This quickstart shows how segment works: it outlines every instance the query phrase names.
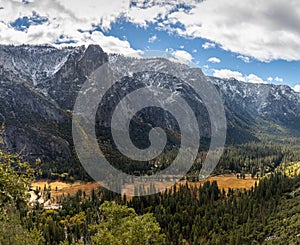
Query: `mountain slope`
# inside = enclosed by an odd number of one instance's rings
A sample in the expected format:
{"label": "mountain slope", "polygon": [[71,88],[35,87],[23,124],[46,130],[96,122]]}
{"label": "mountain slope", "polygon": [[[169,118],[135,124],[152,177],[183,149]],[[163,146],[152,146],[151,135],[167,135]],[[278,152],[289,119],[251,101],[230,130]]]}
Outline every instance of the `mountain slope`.
{"label": "mountain slope", "polygon": [[[117,68],[129,62],[142,66],[146,63],[154,66],[159,63],[160,59],[153,59],[146,61],[114,55],[108,57],[98,45],[92,45],[88,47],[65,48],[59,49],[48,46],[0,46],[0,121],[6,123],[5,142],[5,147],[15,152],[21,152],[28,159],[39,157],[47,161],[61,160],[74,157],[71,133],[71,111],[81,86],[90,75],[105,62],[115,62]],[[200,82],[204,79],[209,79],[219,91],[224,101],[227,120],[227,144],[234,144],[259,140],[261,136],[279,135],[284,136],[300,136],[300,95],[287,86],[278,86],[266,84],[254,84],[244,83],[231,79],[227,80],[211,77],[206,78],[200,69],[189,69],[183,65],[175,63],[169,63],[175,70],[184,71],[183,75],[187,81],[180,80],[175,77],[146,72],[125,77],[115,89],[116,94],[113,100],[107,101],[102,120],[96,119],[100,126],[107,127],[111,113],[109,112],[126,93],[135,90],[140,86],[156,86],[169,89],[173,93],[179,93],[185,98],[201,120],[200,130],[203,136],[209,138],[210,128],[206,109],[201,101],[189,87],[188,79],[195,79]],[[172,131],[177,131],[174,120],[165,114],[161,117],[156,115],[154,111],[147,112],[138,116],[145,119],[142,124],[136,124],[136,128],[145,134],[149,129],[149,125],[163,126]],[[154,115],[154,120],[150,118],[149,115]],[[177,140],[172,133],[172,140]]]}
{"label": "mountain slope", "polygon": [[[106,57],[102,50],[99,46],[91,46],[86,49],[83,47],[68,49],[58,49],[47,46],[0,46],[0,116],[0,122],[5,124],[5,133],[2,137],[4,142],[3,147],[11,151],[19,153],[29,160],[33,160],[39,157],[45,161],[52,161],[56,160],[61,161],[74,157],[72,150],[71,125],[71,114],[67,109],[72,110],[73,105],[81,85],[92,70],[98,67],[105,61]],[[96,48],[102,57],[94,57]],[[89,62],[94,65],[89,67]]]}
{"label": "mountain slope", "polygon": [[[256,135],[264,134],[271,135],[269,134],[284,136],[300,136],[300,93],[293,91],[290,87],[283,85],[279,86],[268,84],[255,84],[240,82],[234,79],[222,79],[210,77],[211,82],[215,84],[219,89],[224,98],[226,108],[237,117],[240,121],[244,122],[243,128],[250,125]],[[228,115],[229,122],[230,121],[230,116]]]}

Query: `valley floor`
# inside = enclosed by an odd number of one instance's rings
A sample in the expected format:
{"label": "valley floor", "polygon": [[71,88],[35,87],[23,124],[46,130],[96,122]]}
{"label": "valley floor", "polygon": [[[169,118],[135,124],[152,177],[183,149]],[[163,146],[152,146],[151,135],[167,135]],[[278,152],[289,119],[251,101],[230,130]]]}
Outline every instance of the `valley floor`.
{"label": "valley floor", "polygon": [[[48,189],[50,185],[51,193],[51,197],[58,197],[64,195],[70,194],[71,195],[75,195],[78,190],[82,190],[84,192],[89,195],[93,189],[97,189],[101,184],[94,182],[83,182],[79,181],[72,183],[68,183],[59,181],[55,181],[39,180],[41,181],[36,181],[32,183],[32,189],[40,188],[41,192],[43,192],[44,188]],[[217,181],[218,187],[225,190],[227,192],[228,188],[235,189],[249,189],[255,185],[255,182],[259,181],[255,178],[256,179],[251,178],[250,174],[246,175],[246,179],[237,178],[236,174],[230,174],[226,175],[222,175],[212,176],[203,181],[193,182],[187,182],[191,186],[195,186],[199,187],[201,185],[205,182],[210,181]],[[182,182],[178,182],[178,185],[185,183],[185,181],[180,181]]]}

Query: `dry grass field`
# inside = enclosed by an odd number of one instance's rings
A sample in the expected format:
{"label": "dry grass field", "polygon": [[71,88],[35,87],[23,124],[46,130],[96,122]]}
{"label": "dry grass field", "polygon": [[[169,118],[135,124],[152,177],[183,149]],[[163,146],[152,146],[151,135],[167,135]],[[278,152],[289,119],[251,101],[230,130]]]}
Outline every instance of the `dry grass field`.
{"label": "dry grass field", "polygon": [[207,181],[213,182],[211,181],[217,181],[217,183],[220,189],[222,189],[224,188],[226,192],[229,189],[227,188],[238,189],[249,189],[256,184],[254,183],[259,181],[256,179],[252,179],[250,175],[246,175],[246,178],[244,179],[238,179],[235,174],[231,174],[229,175],[221,175],[209,177],[208,179],[200,182],[190,183],[192,185],[196,185],[198,186],[202,184]]}
{"label": "dry grass field", "polygon": [[[92,190],[98,188],[101,184],[94,182],[76,182],[72,184],[58,181],[51,181],[53,182],[45,181],[38,181],[31,184],[34,190],[37,186],[41,188],[42,192],[46,184],[46,187],[51,186],[51,196],[53,197],[70,194],[73,195],[79,190],[85,191],[88,196]],[[203,181],[199,182],[189,182],[189,185],[194,186],[198,186],[202,184],[206,181],[216,181],[220,189],[225,189],[227,192],[228,188],[237,189],[245,189],[243,188],[249,189],[255,185],[256,179],[251,179],[250,175],[246,175],[246,179],[237,179],[236,175],[230,174],[232,175],[223,175],[213,176]],[[123,192],[130,196],[130,193],[133,188],[133,185],[129,185],[124,188]],[[186,183],[183,181],[178,183],[178,185]],[[165,185],[165,183],[161,183],[160,187]]]}
{"label": "dry grass field", "polygon": [[92,189],[96,189],[101,185],[95,182],[76,182],[72,184],[59,181],[36,181],[38,182],[33,182],[32,185],[33,189],[37,188],[35,187],[40,187],[41,191],[43,191],[46,184],[47,189],[50,184],[51,188],[51,196],[54,197],[58,196],[67,195],[69,192],[70,195],[74,195],[79,190],[85,191],[88,196],[91,193]]}

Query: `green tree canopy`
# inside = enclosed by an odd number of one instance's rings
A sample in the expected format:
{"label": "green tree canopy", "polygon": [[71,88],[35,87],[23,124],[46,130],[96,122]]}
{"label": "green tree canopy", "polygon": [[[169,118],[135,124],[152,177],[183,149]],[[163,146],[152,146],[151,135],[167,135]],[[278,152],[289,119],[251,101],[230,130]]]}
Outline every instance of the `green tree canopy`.
{"label": "green tree canopy", "polygon": [[26,208],[27,203],[26,202],[27,197],[26,192],[30,186],[30,184],[33,179],[34,172],[27,162],[22,162],[18,155],[6,153],[0,149],[0,244],[15,245],[37,245],[42,244],[44,240],[40,231],[34,229],[30,231],[22,226],[19,210],[21,206]]}
{"label": "green tree canopy", "polygon": [[160,227],[153,215],[148,213],[141,216],[138,216],[134,210],[134,209],[123,206],[118,205],[113,202],[104,202],[100,207],[102,220],[100,224],[94,227],[96,231],[96,234],[92,236],[92,244],[111,245],[109,244],[124,245],[139,245],[156,244],[161,245],[166,243],[165,239],[165,235],[160,233]]}

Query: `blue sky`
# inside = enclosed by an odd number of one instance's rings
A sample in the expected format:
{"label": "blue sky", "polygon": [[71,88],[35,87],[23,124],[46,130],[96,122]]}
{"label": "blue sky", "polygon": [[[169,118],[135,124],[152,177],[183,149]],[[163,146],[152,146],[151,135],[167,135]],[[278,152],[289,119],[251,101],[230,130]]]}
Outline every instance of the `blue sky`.
{"label": "blue sky", "polygon": [[[110,30],[104,31],[105,35],[111,36],[111,35],[130,42],[132,48],[139,50],[183,50],[191,54],[193,58],[192,62],[202,69],[205,74],[209,75],[213,75],[215,70],[220,70],[224,69],[233,71],[237,71],[245,75],[254,74],[262,78],[264,82],[270,82],[274,84],[288,84],[294,87],[300,80],[299,74],[300,62],[296,61],[275,60],[266,62],[260,61],[254,58],[236,53],[224,50],[214,43],[202,38],[190,38],[182,37],[175,33],[169,33],[165,31],[157,29],[156,25],[150,25],[144,28],[121,19],[112,25]],[[207,48],[204,44],[209,44],[214,47]]]}
{"label": "blue sky", "polygon": [[49,1],[31,0],[24,1],[20,0],[0,0],[0,42],[4,44],[50,44],[58,46],[77,45],[86,45],[92,43],[96,43],[102,46],[104,50],[110,53],[121,53],[125,55],[140,55],[142,51],[149,50],[169,51],[180,62],[192,62],[203,70],[204,74],[225,77],[234,77],[242,81],[279,84],[286,84],[300,92],[300,1],[270,0],[266,2],[255,0],[233,0],[229,1],[219,0],[177,0],[173,1],[155,0],[117,0],[111,1],[101,0],[97,1],[87,0],[83,3],[77,0],[53,0]]}

